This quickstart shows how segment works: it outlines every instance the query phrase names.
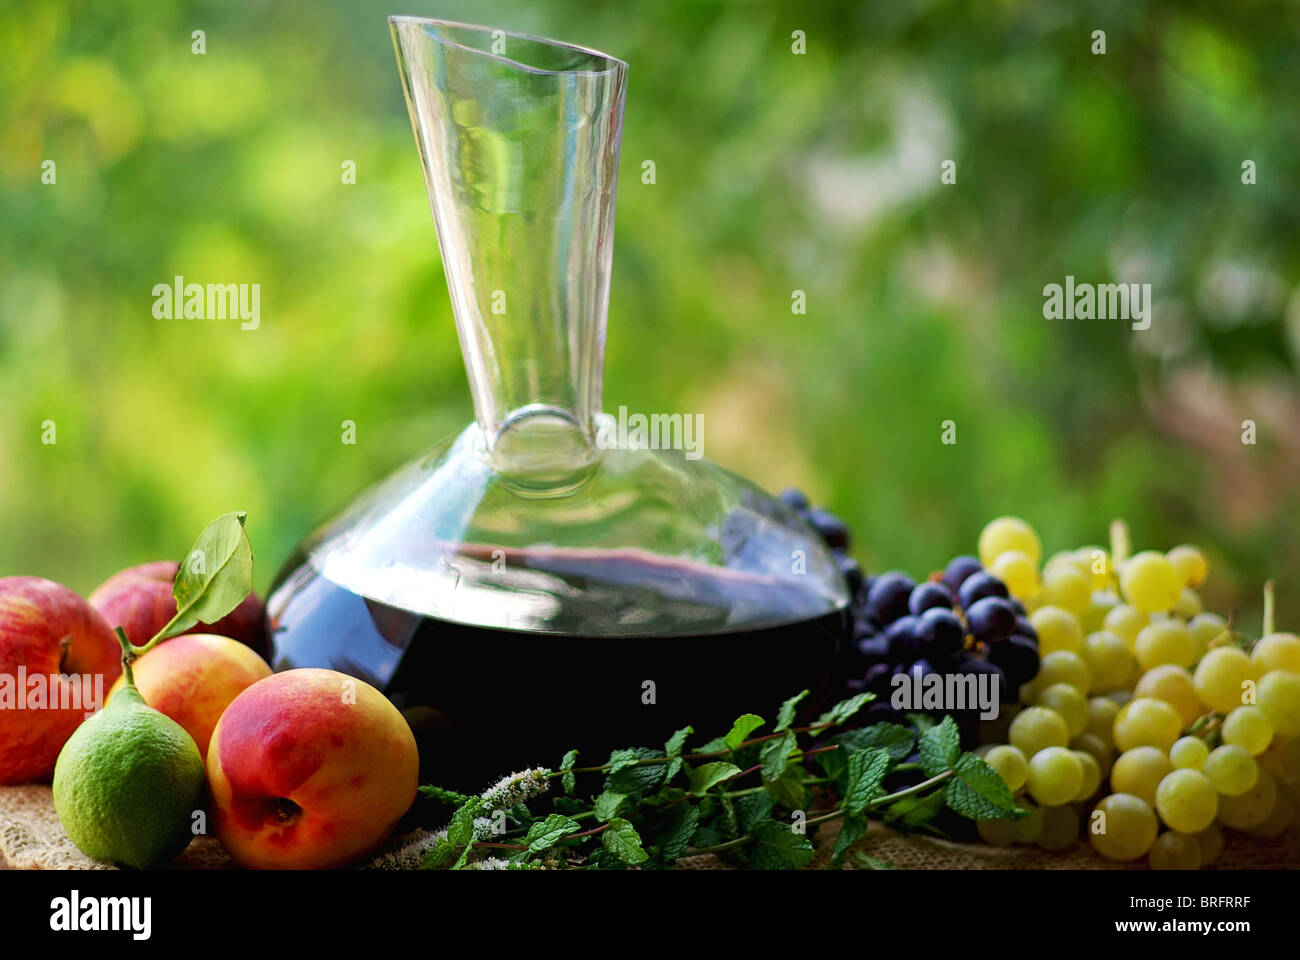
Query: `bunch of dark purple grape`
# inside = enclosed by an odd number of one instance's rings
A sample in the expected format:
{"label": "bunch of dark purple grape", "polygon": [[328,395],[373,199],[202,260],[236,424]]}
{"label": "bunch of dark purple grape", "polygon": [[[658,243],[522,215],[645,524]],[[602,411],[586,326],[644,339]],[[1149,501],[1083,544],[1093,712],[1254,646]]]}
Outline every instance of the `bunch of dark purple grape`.
{"label": "bunch of dark purple grape", "polygon": [[[851,541],[845,524],[828,512],[811,506],[804,494],[792,489],[780,494],[828,542],[850,589],[853,635],[844,667],[846,693],[869,691],[878,697],[866,710],[871,720],[903,721],[903,713],[890,704],[896,676],[909,673],[916,682],[931,674],[990,674],[996,682],[1002,707],[1014,703],[1019,688],[1036,676],[1039,666],[1038,638],[1020,602],[1010,597],[1006,584],[983,569],[977,558],[962,555],[951,560],[940,578],[919,583],[898,570],[867,577],[847,552]],[[977,710],[935,710],[935,717],[952,713],[965,735],[973,736]]]}

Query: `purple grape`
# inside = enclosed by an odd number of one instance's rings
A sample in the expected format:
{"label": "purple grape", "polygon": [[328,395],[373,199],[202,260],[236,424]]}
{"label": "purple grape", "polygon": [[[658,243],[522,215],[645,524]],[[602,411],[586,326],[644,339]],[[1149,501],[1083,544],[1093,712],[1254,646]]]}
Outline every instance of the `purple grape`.
{"label": "purple grape", "polygon": [[885,661],[890,655],[890,639],[885,636],[874,636],[866,639],[859,640],[857,646],[860,655],[872,661]]}
{"label": "purple grape", "polygon": [[1023,614],[1017,616],[1014,630],[1014,634],[1022,636],[1037,642],[1039,638],[1035,629],[1027,618]]}
{"label": "purple grape", "polygon": [[979,560],[971,556],[959,556],[950,561],[942,577],[942,581],[953,594],[957,593],[962,583],[971,575],[983,569]]}
{"label": "purple grape", "polygon": [[856,560],[843,554],[837,554],[835,558],[838,567],[846,583],[850,598],[857,598],[861,593],[865,580],[864,572]]}
{"label": "purple grape", "polygon": [[1002,668],[1012,689],[1018,691],[1020,687],[1034,679],[1038,672],[1040,661],[1040,657],[1036,643],[1025,636],[1013,635],[1007,642],[991,648],[988,660]]}
{"label": "purple grape", "polygon": [[[960,672],[967,674],[986,674],[994,677],[997,682],[997,695],[1001,703],[1007,703],[1009,694],[1008,678],[1002,668],[992,662],[975,657],[967,657],[959,668]],[[968,708],[973,708],[976,704],[967,704]]]}
{"label": "purple grape", "polygon": [[916,584],[911,578],[900,572],[895,571],[881,575],[875,579],[867,595],[866,606],[866,614],[879,624],[886,625],[907,614],[909,597]]}
{"label": "purple grape", "polygon": [[917,631],[918,618],[906,614],[889,625],[884,635],[888,645],[889,656],[896,661],[911,662],[920,653],[920,638]]}
{"label": "purple grape", "polygon": [[1005,585],[1000,580],[985,572],[979,572],[971,575],[963,582],[959,590],[959,600],[963,609],[969,610],[974,603],[986,597],[999,597],[1004,599],[1008,598],[1009,593]]}
{"label": "purple grape", "polygon": [[809,510],[811,506],[809,499],[803,492],[795,488],[791,487],[783,490],[778,494],[778,498],[788,506],[797,512],[801,512]]}
{"label": "purple grape", "polygon": [[830,512],[820,508],[813,508],[807,512],[806,520],[822,537],[828,545],[834,549],[843,550],[848,550],[850,545],[850,535],[847,527],[844,522]]}
{"label": "purple grape", "polygon": [[934,582],[928,582],[917,585],[909,594],[909,612],[914,615],[919,615],[930,608],[941,608],[951,610],[952,606],[952,596],[947,587],[940,583]]}
{"label": "purple grape", "polygon": [[965,631],[959,618],[949,609],[931,608],[920,615],[916,629],[921,653],[934,662],[942,662],[956,655],[962,648],[965,638]]}
{"label": "purple grape", "polygon": [[999,597],[987,596],[974,602],[966,611],[967,622],[974,637],[979,641],[991,644],[1003,643],[1011,634],[1016,625],[1016,615],[1009,602]]}

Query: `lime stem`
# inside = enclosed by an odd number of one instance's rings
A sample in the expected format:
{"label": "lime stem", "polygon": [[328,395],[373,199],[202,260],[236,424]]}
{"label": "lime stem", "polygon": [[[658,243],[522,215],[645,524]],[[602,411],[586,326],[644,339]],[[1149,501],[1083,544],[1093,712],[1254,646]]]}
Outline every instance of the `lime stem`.
{"label": "lime stem", "polygon": [[128,639],[122,627],[118,626],[114,631],[122,648],[122,663],[124,682],[127,687],[135,688],[132,665],[137,656],[135,649]]}
{"label": "lime stem", "polygon": [[1275,629],[1275,602],[1274,585],[1272,580],[1268,580],[1264,585],[1263,626],[1262,636],[1267,636],[1273,633]]}

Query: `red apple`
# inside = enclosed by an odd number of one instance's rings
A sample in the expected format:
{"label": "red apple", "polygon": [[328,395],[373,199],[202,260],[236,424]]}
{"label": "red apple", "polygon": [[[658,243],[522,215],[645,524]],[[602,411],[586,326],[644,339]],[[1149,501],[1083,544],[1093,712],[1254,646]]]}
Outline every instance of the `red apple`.
{"label": "red apple", "polygon": [[[112,627],[122,626],[132,644],[144,645],[175,616],[177,610],[172,588],[179,565],[169,561],[159,561],[128,568],[110,577],[90,595],[90,602]],[[216,623],[203,628],[203,632],[226,636],[242,642],[264,657],[268,654],[264,607],[254,592],[250,593],[236,609]]]}
{"label": "red apple", "polygon": [[[206,755],[212,733],[222,713],[239,693],[273,672],[264,660],[247,646],[227,637],[205,634],[189,634],[164,641],[133,663],[133,675],[137,688],[147,704],[180,724],[195,741],[201,756]],[[120,676],[109,692],[109,700],[123,686]]]}
{"label": "red apple", "polygon": [[418,786],[418,754],[414,737],[404,717],[383,694],[365,682],[331,670],[308,668],[277,673],[242,691],[223,713],[212,736],[206,760],[216,831],[229,853],[243,866],[264,869],[329,869],[353,862],[378,848],[413,802]]}
{"label": "red apple", "polygon": [[66,586],[37,577],[0,577],[0,785],[50,780],[60,749],[86,716],[103,705],[104,694],[121,672],[121,647],[109,626],[88,602]]}

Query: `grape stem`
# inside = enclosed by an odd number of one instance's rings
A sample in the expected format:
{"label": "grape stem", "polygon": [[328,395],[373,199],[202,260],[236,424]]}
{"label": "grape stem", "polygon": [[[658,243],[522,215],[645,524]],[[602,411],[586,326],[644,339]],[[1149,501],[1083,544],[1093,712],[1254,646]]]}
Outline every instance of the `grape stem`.
{"label": "grape stem", "polygon": [[1270,578],[1264,585],[1264,592],[1262,636],[1268,636],[1275,631],[1275,595],[1273,582]]}
{"label": "grape stem", "polygon": [[1129,530],[1126,523],[1123,519],[1117,518],[1111,522],[1109,530],[1111,551],[1111,566],[1112,572],[1117,572],[1129,556],[1131,549],[1131,542]]}

